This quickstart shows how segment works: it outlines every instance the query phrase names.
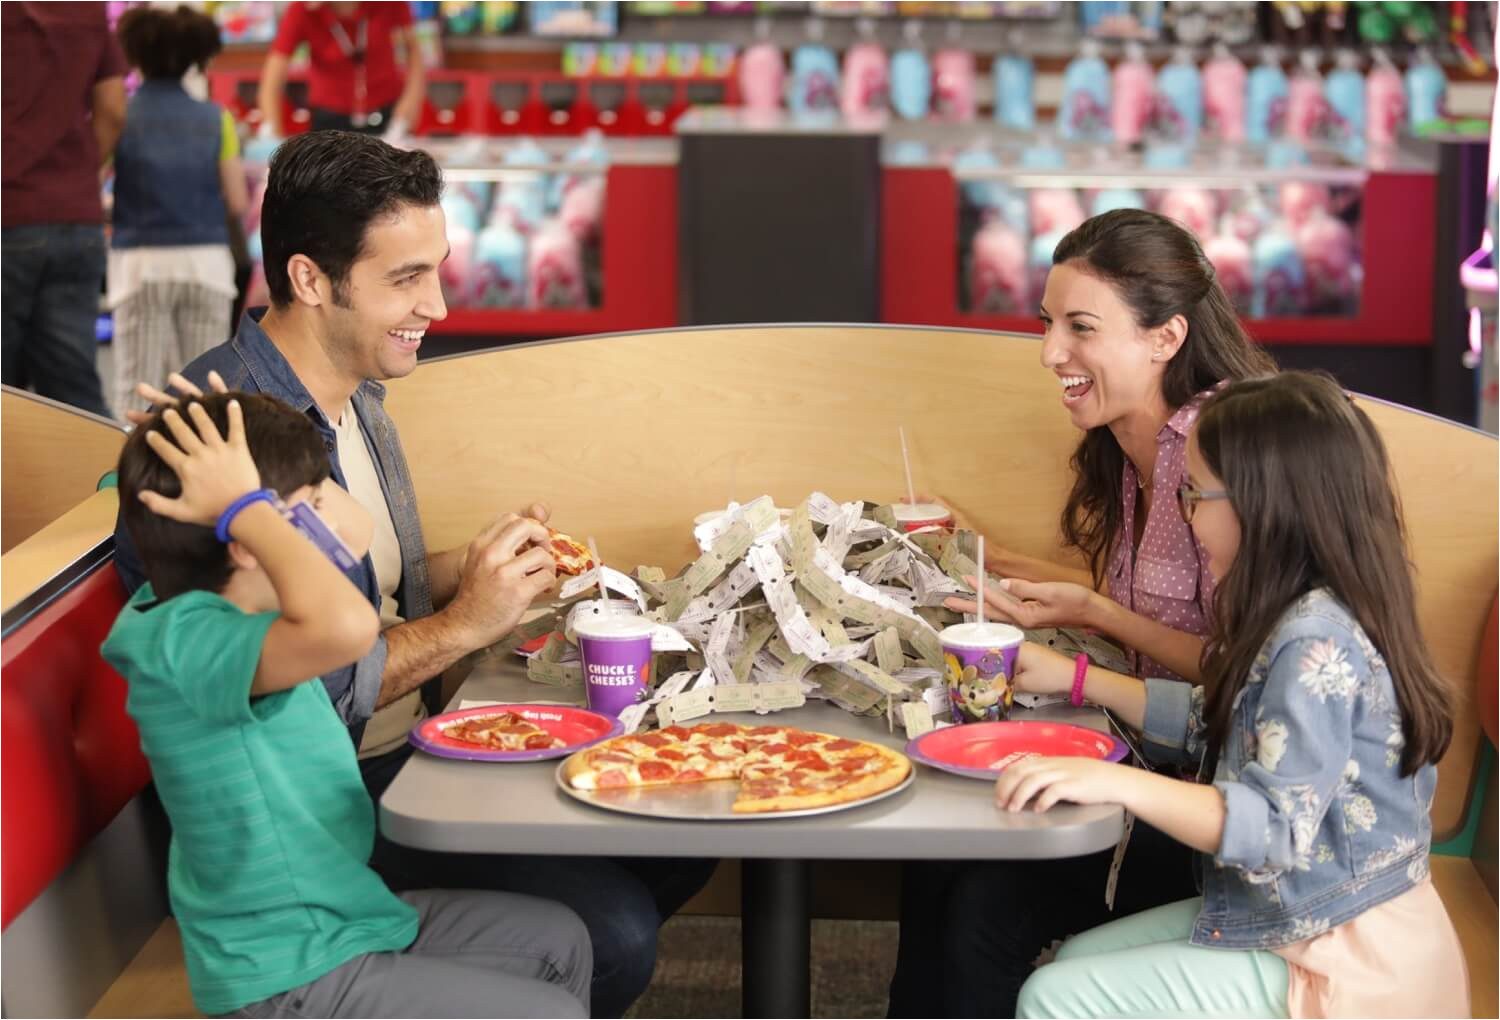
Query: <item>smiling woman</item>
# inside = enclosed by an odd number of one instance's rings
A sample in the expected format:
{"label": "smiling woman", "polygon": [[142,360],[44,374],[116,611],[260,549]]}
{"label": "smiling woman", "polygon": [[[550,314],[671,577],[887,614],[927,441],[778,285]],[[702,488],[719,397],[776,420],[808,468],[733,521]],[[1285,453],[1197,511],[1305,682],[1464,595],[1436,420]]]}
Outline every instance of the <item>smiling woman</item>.
{"label": "smiling woman", "polygon": [[[1042,364],[1056,375],[1070,419],[1084,434],[1071,459],[1075,479],[1060,521],[1064,538],[1090,567],[1086,579],[1069,580],[1077,571],[1002,551],[986,565],[1007,575],[1006,592],[985,592],[993,616],[1026,627],[1087,625],[1125,644],[1133,673],[1141,677],[1200,679],[1204,636],[1210,631],[1213,584],[1209,553],[1196,538],[1172,496],[1187,480],[1188,438],[1202,401],[1220,384],[1273,371],[1272,359],[1251,344],[1194,236],[1169,218],[1138,210],[1120,210],[1091,218],[1062,239],[1055,251],[1039,315],[1044,328]],[[1014,1016],[1017,996],[1036,956],[1057,937],[1194,893],[1190,855],[1156,829],[1139,822],[1129,840],[1113,916],[1099,894],[1110,870],[1110,853],[1069,861],[1066,873],[1047,870],[1043,862],[1014,862],[946,869],[927,863],[904,868],[901,947],[891,991],[891,1015]],[[937,967],[967,975],[934,1006],[920,976]],[[944,932],[964,932],[964,939],[944,938]]]}

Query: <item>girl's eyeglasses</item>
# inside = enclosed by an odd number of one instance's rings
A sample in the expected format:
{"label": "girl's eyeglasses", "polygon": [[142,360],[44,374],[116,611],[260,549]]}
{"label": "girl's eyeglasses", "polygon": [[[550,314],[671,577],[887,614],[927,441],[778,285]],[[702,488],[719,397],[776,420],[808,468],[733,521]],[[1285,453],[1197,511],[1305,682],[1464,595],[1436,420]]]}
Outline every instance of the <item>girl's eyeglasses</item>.
{"label": "girl's eyeglasses", "polygon": [[1183,520],[1187,523],[1191,523],[1197,506],[1201,501],[1227,499],[1229,494],[1225,490],[1200,490],[1192,488],[1189,484],[1185,483],[1177,491],[1177,498],[1179,507]]}

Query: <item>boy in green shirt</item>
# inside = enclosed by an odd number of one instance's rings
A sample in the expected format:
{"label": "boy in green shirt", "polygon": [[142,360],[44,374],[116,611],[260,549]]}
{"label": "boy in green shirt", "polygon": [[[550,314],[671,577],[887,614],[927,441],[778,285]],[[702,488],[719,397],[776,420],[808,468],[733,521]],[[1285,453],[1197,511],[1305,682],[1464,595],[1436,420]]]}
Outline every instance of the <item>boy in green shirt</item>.
{"label": "boy in green shirt", "polygon": [[375,821],[345,729],[317,676],[361,657],[374,642],[380,625],[373,608],[333,561],[289,521],[281,506],[308,502],[357,555],[369,544],[370,518],[331,478],[327,453],[310,419],[269,396],[224,393],[165,410],[135,430],[122,452],[118,473],[122,513],[150,579],[123,610],[102,651],[128,681],[127,703],[173,826],[167,876],[195,1002],[205,1014],[251,1016],[586,1016],[592,961],[588,934],[576,915],[558,903],[514,894],[431,890],[394,895],[368,866]]}

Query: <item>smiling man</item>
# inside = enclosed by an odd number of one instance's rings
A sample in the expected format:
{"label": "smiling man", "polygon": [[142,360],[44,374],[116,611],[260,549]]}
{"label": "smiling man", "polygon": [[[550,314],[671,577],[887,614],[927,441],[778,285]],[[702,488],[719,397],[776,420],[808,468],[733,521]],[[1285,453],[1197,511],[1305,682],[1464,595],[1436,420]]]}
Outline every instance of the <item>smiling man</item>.
{"label": "smiling man", "polygon": [[[375,535],[354,579],[382,616],[382,636],[364,659],[321,678],[357,746],[365,785],[376,802],[411,752],[406,733],[425,716],[423,687],[469,652],[495,644],[556,579],[541,505],[495,518],[469,545],[429,554],[422,535],[413,485],[394,425],[383,408],[384,381],[415,371],[426,329],[447,315],[437,271],[448,254],[439,169],[426,152],[400,150],[367,135],[326,130],[298,136],[279,147],[271,162],[260,224],[271,307],[247,312],[234,339],[194,360],[182,373],[201,388],[215,371],[231,389],[274,395],[312,418],[330,454],[333,478],[371,513]],[[593,1015],[618,1016],[646,988],[654,966],[656,927],[707,880],[713,862],[445,855],[413,851],[378,837],[371,864],[394,889],[474,887],[533,894],[567,902],[588,924],[594,948]],[[124,528],[116,525],[116,564],[130,591],[144,583],[140,562]]]}

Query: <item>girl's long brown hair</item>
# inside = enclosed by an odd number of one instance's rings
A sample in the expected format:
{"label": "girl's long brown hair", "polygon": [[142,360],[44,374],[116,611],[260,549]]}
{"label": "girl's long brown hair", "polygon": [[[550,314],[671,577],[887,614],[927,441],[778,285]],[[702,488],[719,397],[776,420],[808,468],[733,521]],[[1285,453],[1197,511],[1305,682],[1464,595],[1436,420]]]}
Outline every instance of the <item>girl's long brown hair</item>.
{"label": "girl's long brown hair", "polygon": [[[1160,327],[1179,314],[1188,324],[1186,340],[1167,366],[1162,382],[1165,403],[1174,410],[1221,382],[1246,378],[1276,370],[1271,357],[1251,342],[1198,242],[1189,231],[1168,218],[1147,211],[1121,209],[1093,217],[1065,236],[1054,251],[1053,265],[1075,262],[1076,267],[1109,283],[1132,311],[1138,328]],[[1112,549],[1123,525],[1120,491],[1125,456],[1108,426],[1088,429],[1071,458],[1074,481],[1060,520],[1064,540],[1087,558],[1096,587],[1102,585]]]}
{"label": "girl's long brown hair", "polygon": [[1216,757],[1229,732],[1232,707],[1263,644],[1292,603],[1314,588],[1326,588],[1351,612],[1389,668],[1402,715],[1402,776],[1441,759],[1452,733],[1452,693],[1432,663],[1416,618],[1414,583],[1406,552],[1404,524],[1385,447],[1372,421],[1329,376],[1319,373],[1288,372],[1233,384],[1206,401],[1196,425],[1196,444],[1204,462],[1221,480],[1240,523],[1241,537],[1236,559],[1216,586],[1212,630],[1205,646],[1204,671],[1208,697],[1204,712],[1211,758]]}

